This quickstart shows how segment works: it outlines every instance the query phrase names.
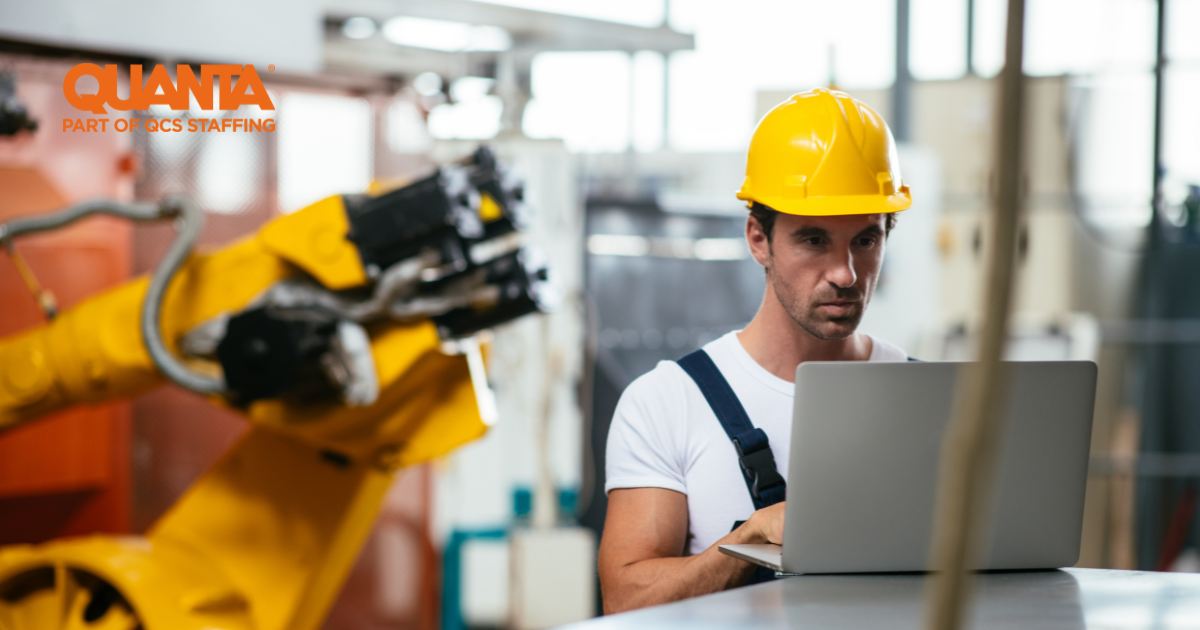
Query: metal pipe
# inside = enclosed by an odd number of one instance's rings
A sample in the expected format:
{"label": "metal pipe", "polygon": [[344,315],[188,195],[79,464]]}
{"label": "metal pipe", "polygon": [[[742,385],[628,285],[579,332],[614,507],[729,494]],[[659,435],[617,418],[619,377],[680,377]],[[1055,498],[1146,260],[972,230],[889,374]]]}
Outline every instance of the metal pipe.
{"label": "metal pipe", "polygon": [[1150,228],[1150,237],[1152,244],[1156,238],[1160,221],[1160,209],[1162,201],[1162,186],[1164,171],[1162,160],[1162,136],[1164,101],[1163,97],[1166,60],[1165,51],[1165,21],[1167,0],[1158,0],[1156,22],[1156,47],[1154,73],[1154,99],[1153,144],[1152,214]]}
{"label": "metal pipe", "polygon": [[[1152,186],[1150,222],[1147,228],[1136,314],[1139,319],[1162,320],[1171,315],[1169,294],[1171,290],[1170,264],[1164,243],[1167,229],[1162,216],[1162,189],[1164,170],[1162,161],[1163,137],[1164,90],[1166,63],[1166,22],[1167,0],[1157,0],[1154,78],[1154,102],[1152,150]],[[1170,417],[1162,398],[1165,392],[1151,385],[1169,378],[1171,369],[1167,358],[1172,351],[1160,345],[1149,345],[1138,349],[1136,360],[1142,375],[1136,395],[1143,418],[1143,439],[1168,430]],[[1155,497],[1153,504],[1140,500],[1134,504],[1133,522],[1139,529],[1151,532],[1136,543],[1138,568],[1155,569],[1154,559],[1162,555],[1164,516],[1156,515],[1155,502],[1161,510],[1168,499],[1162,488],[1152,489],[1145,487],[1145,480],[1140,480],[1139,496]],[[1144,446],[1154,447],[1154,442],[1150,442]]]}
{"label": "metal pipe", "polygon": [[1023,61],[1024,0],[1008,0],[1005,66],[1001,76],[997,154],[998,186],[996,204],[991,217],[992,246],[985,281],[986,290],[978,362],[965,367],[959,377],[953,415],[942,444],[932,563],[938,572],[930,581],[927,606],[927,627],[933,630],[963,628],[972,584],[971,573],[980,552],[994,488],[995,469],[1003,427],[999,404],[1007,392],[1007,372],[1001,361],[1005,346],[1015,276],[1016,246],[1020,209],[1020,159],[1022,155]]}
{"label": "metal pipe", "polygon": [[966,0],[966,76],[972,76],[975,74],[973,66],[974,62],[974,53],[973,49],[974,45],[975,0]]}
{"label": "metal pipe", "polygon": [[911,98],[911,74],[909,70],[909,25],[910,19],[909,0],[896,0],[896,65],[892,96],[891,128],[896,141],[903,142],[911,140],[910,110]]}
{"label": "metal pipe", "polygon": [[[671,54],[667,51],[662,51],[663,70],[662,81],[662,109],[661,114],[662,136],[660,148],[665,151],[670,149],[669,130],[670,114],[669,110],[670,102],[670,68]],[[670,19],[672,7],[671,0],[664,0],[664,7],[663,28],[670,28]]]}

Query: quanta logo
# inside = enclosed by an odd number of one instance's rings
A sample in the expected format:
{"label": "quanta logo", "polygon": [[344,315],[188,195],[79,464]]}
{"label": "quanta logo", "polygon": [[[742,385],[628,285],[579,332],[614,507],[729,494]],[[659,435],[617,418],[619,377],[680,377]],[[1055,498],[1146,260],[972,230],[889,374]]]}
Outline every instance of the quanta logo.
{"label": "quanta logo", "polygon": [[[143,65],[130,65],[130,98],[123,99],[118,96],[118,66],[84,63],[75,66],[66,74],[63,86],[64,95],[70,105],[79,110],[101,115],[108,114],[105,105],[117,111],[146,110],[152,105],[165,105],[174,110],[188,110],[190,102],[189,95],[195,99],[200,108],[211,111],[215,104],[219,110],[234,111],[243,105],[257,105],[264,110],[275,110],[274,106],[253,65],[221,64],[201,64],[198,78],[190,65],[177,64],[175,82],[163,66],[157,64],[143,83]],[[79,94],[76,84],[83,75],[95,77],[99,85],[99,92]],[[219,78],[219,95],[214,104],[214,81]]]}

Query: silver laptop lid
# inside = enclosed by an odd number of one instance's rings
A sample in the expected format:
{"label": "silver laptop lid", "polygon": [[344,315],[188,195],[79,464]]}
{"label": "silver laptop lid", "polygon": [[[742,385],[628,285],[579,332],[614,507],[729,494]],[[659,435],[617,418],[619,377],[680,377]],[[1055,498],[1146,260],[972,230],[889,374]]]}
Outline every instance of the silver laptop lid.
{"label": "silver laptop lid", "polygon": [[[962,363],[811,362],[798,366],[787,497],[783,565],[790,572],[870,572],[927,570],[942,436],[948,422],[957,372]],[[1005,436],[982,569],[1026,569],[1071,566],[1078,560],[1097,368],[1091,361],[1008,363],[1011,379],[1005,414]]]}

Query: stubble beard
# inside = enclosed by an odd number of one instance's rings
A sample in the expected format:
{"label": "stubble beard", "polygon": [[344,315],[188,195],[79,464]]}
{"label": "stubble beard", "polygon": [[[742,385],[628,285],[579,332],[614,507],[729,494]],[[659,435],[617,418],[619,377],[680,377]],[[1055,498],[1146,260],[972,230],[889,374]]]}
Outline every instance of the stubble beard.
{"label": "stubble beard", "polygon": [[[768,274],[775,294],[781,305],[791,318],[808,333],[817,338],[826,341],[836,341],[848,338],[855,333],[873,293],[873,286],[867,288],[865,292],[855,287],[840,290],[826,286],[809,296],[807,301],[797,295],[792,286],[780,279],[772,268]],[[819,303],[835,300],[856,300],[858,303],[848,315],[837,317],[822,315],[819,311]]]}

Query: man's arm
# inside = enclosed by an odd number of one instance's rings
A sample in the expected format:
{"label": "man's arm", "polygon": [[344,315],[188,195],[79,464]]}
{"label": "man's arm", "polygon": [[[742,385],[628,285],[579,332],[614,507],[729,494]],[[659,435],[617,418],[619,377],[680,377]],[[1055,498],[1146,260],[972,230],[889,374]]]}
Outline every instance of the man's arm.
{"label": "man's arm", "polygon": [[698,555],[683,557],[688,528],[687,497],[679,492],[658,488],[613,489],[608,496],[609,502],[599,554],[598,563],[605,613],[609,614],[711,593],[744,584],[755,569],[755,565],[721,553],[717,545],[728,544],[782,543],[784,502],[756,511],[744,524]]}

